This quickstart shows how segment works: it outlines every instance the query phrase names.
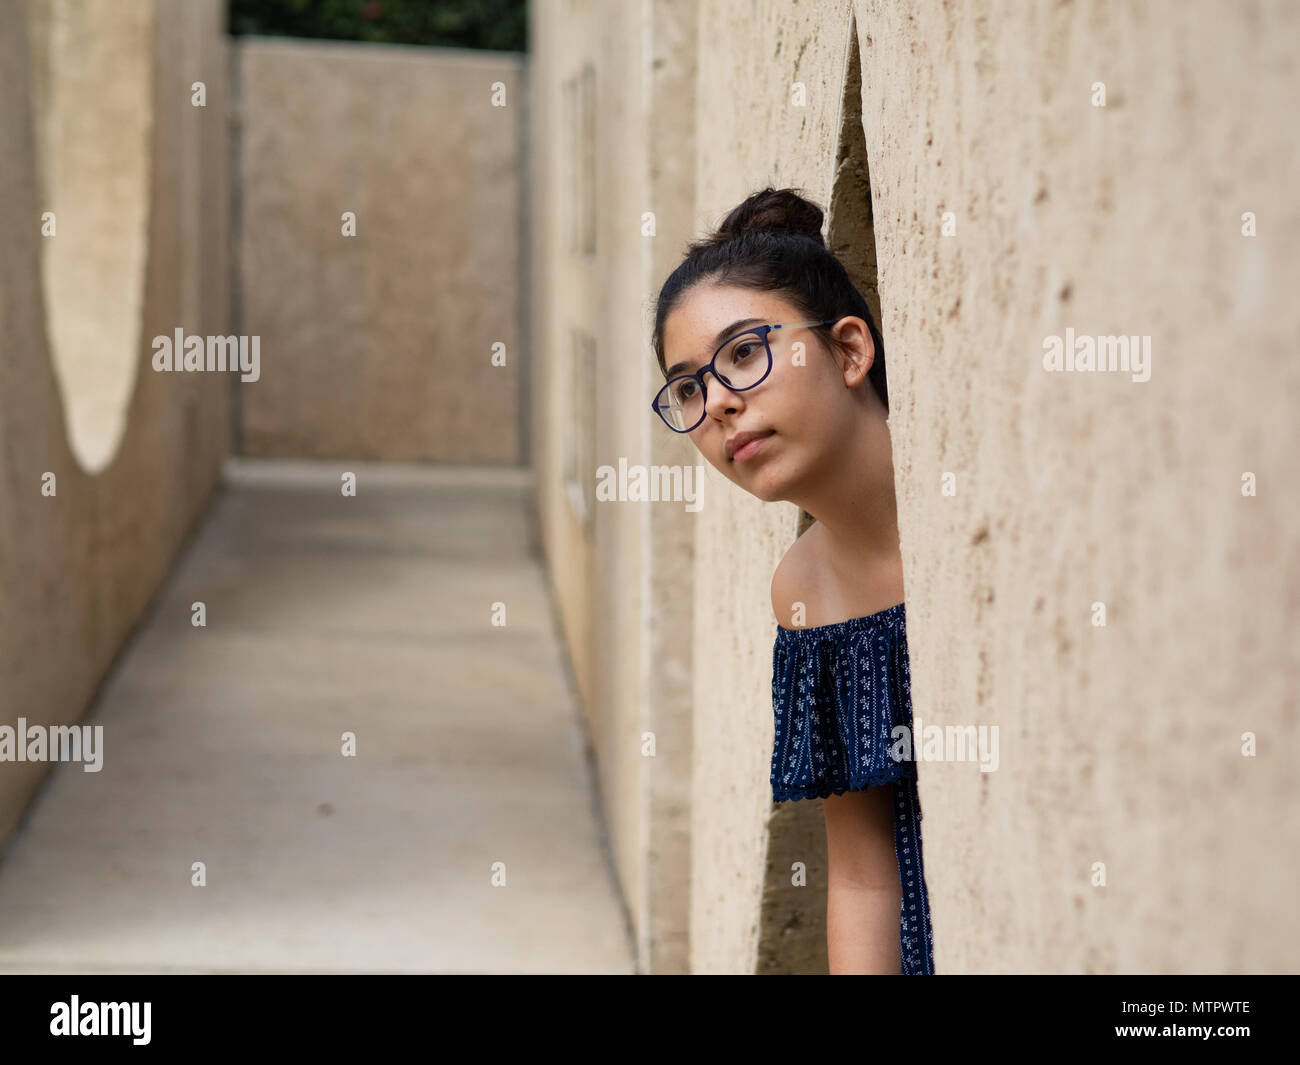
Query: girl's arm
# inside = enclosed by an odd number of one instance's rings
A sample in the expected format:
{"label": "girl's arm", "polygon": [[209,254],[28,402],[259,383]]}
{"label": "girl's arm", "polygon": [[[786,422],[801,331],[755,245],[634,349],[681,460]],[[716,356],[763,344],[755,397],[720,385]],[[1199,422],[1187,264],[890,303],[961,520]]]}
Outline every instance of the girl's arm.
{"label": "girl's arm", "polygon": [[[893,784],[825,798],[824,805],[828,852],[827,940],[830,973],[900,973],[901,880],[894,841]],[[771,587],[772,608],[778,623],[790,629],[795,601],[807,602],[813,596],[815,561],[807,555],[808,542],[800,536],[789,548],[774,572]]]}
{"label": "girl's arm", "polygon": [[900,942],[901,881],[894,841],[893,783],[828,797],[824,801],[829,866],[828,877],[827,934],[829,973],[896,974],[901,973]]}

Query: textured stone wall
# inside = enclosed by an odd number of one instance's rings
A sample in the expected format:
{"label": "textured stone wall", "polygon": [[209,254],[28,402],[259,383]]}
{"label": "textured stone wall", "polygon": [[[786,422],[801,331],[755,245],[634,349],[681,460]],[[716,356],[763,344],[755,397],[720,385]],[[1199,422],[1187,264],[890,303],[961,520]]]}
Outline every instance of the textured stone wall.
{"label": "textured stone wall", "polygon": [[[1290,295],[1300,279],[1300,210],[1292,193],[1300,150],[1293,134],[1300,18],[1292,6],[1157,3],[1153,5],[1060,5],[978,18],[926,3],[912,20],[888,3],[859,9],[866,119],[887,342],[892,341],[896,470],[918,711],[934,722],[1000,724],[1001,762],[995,774],[943,762],[921,766],[938,964],[948,971],[1175,972],[1289,970],[1300,938],[1293,888],[1297,854],[1297,644],[1300,574],[1294,564],[1300,509],[1293,491],[1300,312]],[[1077,335],[1150,337],[1150,375],[1044,371],[1044,341],[1070,329]],[[943,211],[955,213],[956,236],[941,236]],[[1244,212],[1257,218],[1257,236],[1242,236]],[[939,491],[946,472],[955,474],[956,495]],[[1257,755],[1243,757],[1246,733],[1257,737]],[[1257,495],[1243,495],[1244,475],[1257,478]]]}

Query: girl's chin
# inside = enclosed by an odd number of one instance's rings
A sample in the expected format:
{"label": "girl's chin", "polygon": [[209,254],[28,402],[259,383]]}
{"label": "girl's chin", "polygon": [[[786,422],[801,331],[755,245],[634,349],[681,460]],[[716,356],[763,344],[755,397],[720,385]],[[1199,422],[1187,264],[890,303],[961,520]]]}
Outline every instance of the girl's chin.
{"label": "girl's chin", "polygon": [[777,502],[785,500],[787,494],[783,483],[765,475],[765,472],[761,472],[743,486],[749,493],[764,502]]}

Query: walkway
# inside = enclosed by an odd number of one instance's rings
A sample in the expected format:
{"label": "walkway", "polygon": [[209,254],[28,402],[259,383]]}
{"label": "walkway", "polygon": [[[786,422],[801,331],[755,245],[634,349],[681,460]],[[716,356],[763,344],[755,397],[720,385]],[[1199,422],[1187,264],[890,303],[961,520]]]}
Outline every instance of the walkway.
{"label": "walkway", "polygon": [[[278,972],[631,973],[632,947],[598,818],[580,721],[537,552],[528,473],[517,470],[231,460],[225,490],[181,558],[82,724],[103,724],[104,765],[98,774],[71,763],[58,765],[0,860],[0,970],[11,972]],[[358,472],[357,496],[340,494],[341,470]],[[206,628],[191,626],[191,603],[206,603]],[[191,886],[192,863],[206,863],[206,887]],[[507,608],[507,626],[490,624],[497,601]],[[340,754],[346,732],[355,733],[356,757]],[[506,886],[492,886],[494,868],[505,868]]]}

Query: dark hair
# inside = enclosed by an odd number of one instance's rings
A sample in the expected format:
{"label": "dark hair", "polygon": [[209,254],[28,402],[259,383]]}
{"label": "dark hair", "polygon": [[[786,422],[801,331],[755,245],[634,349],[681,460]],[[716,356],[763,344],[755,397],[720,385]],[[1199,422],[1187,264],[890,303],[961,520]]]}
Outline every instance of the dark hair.
{"label": "dark hair", "polygon": [[[875,356],[867,377],[888,411],[888,401],[883,341],[866,302],[837,257],[827,249],[821,232],[824,212],[793,189],[767,188],[755,193],[730,212],[715,232],[688,245],[686,258],[664,282],[656,302],[653,348],[662,374],[667,370],[662,338],[666,317],[691,287],[705,280],[781,294],[809,321],[852,316],[865,320],[875,346]],[[829,325],[815,330],[826,344],[833,344]]]}

